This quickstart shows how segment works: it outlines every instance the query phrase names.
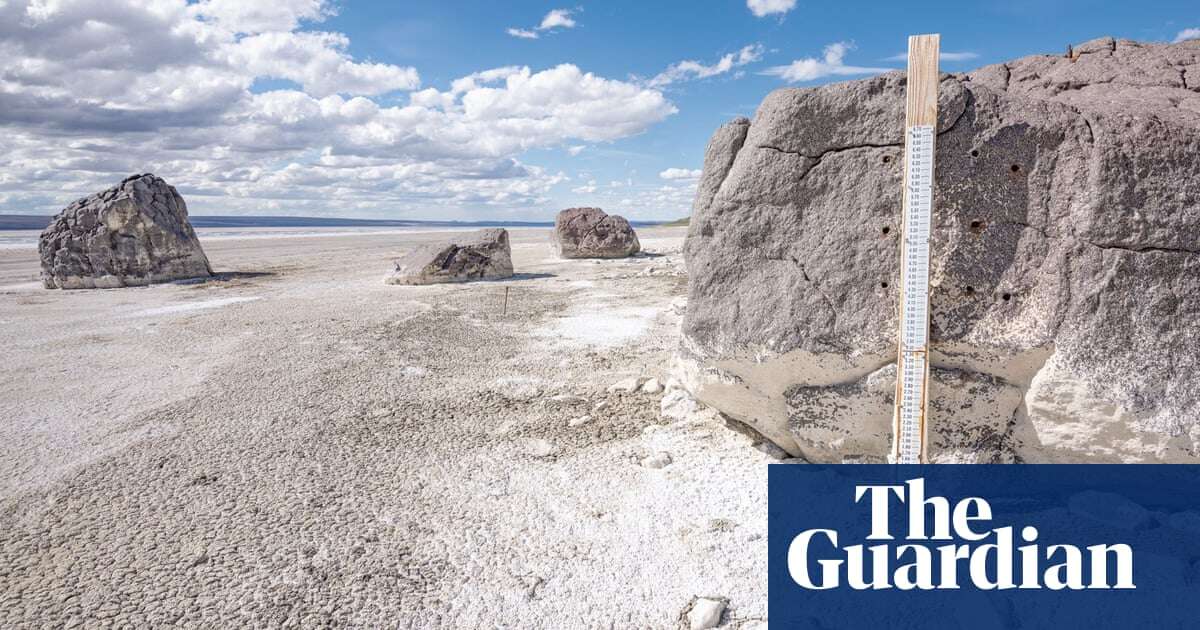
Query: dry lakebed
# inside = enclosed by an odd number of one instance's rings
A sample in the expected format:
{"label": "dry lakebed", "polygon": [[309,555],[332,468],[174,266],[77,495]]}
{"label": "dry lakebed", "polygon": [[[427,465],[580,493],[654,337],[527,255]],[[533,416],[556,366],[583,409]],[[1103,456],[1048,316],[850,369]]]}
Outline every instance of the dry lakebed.
{"label": "dry lakebed", "polygon": [[118,290],[47,291],[37,282],[38,260],[33,246],[0,248],[0,328],[4,341],[0,415],[0,626],[153,625],[516,628],[673,628],[686,626],[691,608],[723,601],[723,628],[762,627],[766,614],[766,474],[770,450],[729,429],[713,411],[661,414],[662,393],[653,386],[626,391],[646,378],[665,382],[684,304],[685,279],[681,251],[685,228],[642,228],[643,255],[623,260],[561,260],[552,255],[546,229],[510,229],[516,277],[506,281],[430,286],[389,286],[382,281],[393,259],[416,244],[446,236],[434,231],[280,233],[249,230],[202,239],[217,278]]}

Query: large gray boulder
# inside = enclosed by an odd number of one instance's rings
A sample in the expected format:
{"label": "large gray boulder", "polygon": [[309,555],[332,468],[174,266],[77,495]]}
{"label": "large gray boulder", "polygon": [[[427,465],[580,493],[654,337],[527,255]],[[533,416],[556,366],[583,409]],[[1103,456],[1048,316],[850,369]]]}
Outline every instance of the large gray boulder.
{"label": "large gray boulder", "polygon": [[[1196,462],[1200,457],[1200,155],[1200,41],[1170,45],[1103,39],[1076,46],[1070,56],[1033,56],[943,78],[940,85],[931,287],[932,322],[931,457],[936,461],[1127,461]],[[883,461],[890,446],[896,358],[898,255],[905,75],[895,74],[814,88],[776,90],[763,101],[753,121],[738,119],[717,130],[708,147],[685,250],[689,273],[689,298],[677,368],[684,384],[700,400],[753,427],[790,453],[817,461]]]}
{"label": "large gray boulder", "polygon": [[620,258],[630,256],[640,251],[640,244],[633,228],[626,219],[618,215],[609,215],[599,208],[571,208],[562,211],[556,216],[554,236],[554,246],[559,255],[564,258]]}
{"label": "large gray boulder", "polygon": [[444,242],[419,246],[395,262],[395,270],[384,281],[389,284],[416,285],[502,279],[513,276],[513,267],[508,233],[505,229],[491,228],[458,235]]}
{"label": "large gray boulder", "polygon": [[130,176],[114,187],[74,202],[58,214],[41,234],[39,244],[43,282],[46,288],[76,289],[83,288],[115,288],[210,276],[212,272],[208,260],[188,219],[186,204],[175,188],[152,174]]}

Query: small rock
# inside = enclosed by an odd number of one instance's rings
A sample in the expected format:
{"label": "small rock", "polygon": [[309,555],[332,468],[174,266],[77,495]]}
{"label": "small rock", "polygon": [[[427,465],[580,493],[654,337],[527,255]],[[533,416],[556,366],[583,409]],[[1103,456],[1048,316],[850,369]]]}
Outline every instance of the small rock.
{"label": "small rock", "polygon": [[688,619],[691,630],[706,630],[715,627],[719,624],[726,605],[725,601],[717,599],[705,598],[697,598],[688,613]]}
{"label": "small rock", "polygon": [[636,392],[643,382],[641,378],[637,377],[631,377],[617,382],[608,388],[608,392]]}
{"label": "small rock", "polygon": [[404,377],[418,378],[427,375],[428,371],[424,368],[416,366],[407,366],[401,371]]}
{"label": "small rock", "polygon": [[662,417],[679,421],[684,419],[699,409],[699,405],[686,390],[680,389],[676,389],[671,391],[664,396],[660,404],[660,412]]}
{"label": "small rock", "polygon": [[553,456],[559,452],[559,448],[553,444],[543,439],[536,438],[527,440],[524,446],[525,453],[531,456],[540,458]]}
{"label": "small rock", "polygon": [[650,378],[642,385],[641,389],[642,393],[655,394],[662,392],[664,388],[661,382],[656,378]]}
{"label": "small rock", "polygon": [[609,408],[610,404],[608,401],[601,401],[595,405],[592,410],[592,413],[595,414]]}
{"label": "small rock", "polygon": [[528,401],[540,397],[544,390],[544,383],[537,378],[522,376],[508,376],[497,379],[493,384],[493,389],[507,398],[522,401]]}
{"label": "small rock", "polygon": [[586,398],[570,395],[556,395],[547,398],[543,401],[543,405],[548,408],[560,408],[586,404],[588,402]]}
{"label": "small rock", "polygon": [[671,464],[673,460],[669,454],[665,452],[660,452],[647,457],[641,460],[641,466],[652,469],[661,469]]}
{"label": "small rock", "polygon": [[782,460],[791,458],[791,455],[785,450],[771,442],[767,441],[761,441],[752,445],[755,449],[776,460]]}
{"label": "small rock", "polygon": [[544,585],[545,581],[541,576],[531,575],[521,577],[520,579],[525,588],[525,594],[527,599],[530,600],[536,599],[540,588]]}
{"label": "small rock", "polygon": [[720,518],[710,519],[708,523],[708,531],[712,533],[728,533],[733,531],[738,527],[738,523],[728,519]]}
{"label": "small rock", "polygon": [[575,418],[571,419],[567,424],[571,427],[578,427],[588,423],[592,421],[592,417],[589,415],[585,415]]}
{"label": "small rock", "polygon": [[196,545],[188,550],[188,567],[193,568],[205,564],[209,561],[208,548],[202,545]]}

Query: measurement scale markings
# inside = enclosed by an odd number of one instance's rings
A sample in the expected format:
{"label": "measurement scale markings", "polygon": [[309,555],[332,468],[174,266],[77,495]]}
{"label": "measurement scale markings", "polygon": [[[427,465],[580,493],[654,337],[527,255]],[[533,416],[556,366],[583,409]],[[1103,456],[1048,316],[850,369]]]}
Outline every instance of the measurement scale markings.
{"label": "measurement scale markings", "polygon": [[926,361],[928,329],[928,268],[932,202],[932,177],[934,129],[931,125],[916,125],[908,129],[906,147],[907,179],[904,205],[905,241],[902,264],[903,282],[900,371],[900,394],[896,462],[903,464],[920,463],[923,446],[923,425],[925,413]]}

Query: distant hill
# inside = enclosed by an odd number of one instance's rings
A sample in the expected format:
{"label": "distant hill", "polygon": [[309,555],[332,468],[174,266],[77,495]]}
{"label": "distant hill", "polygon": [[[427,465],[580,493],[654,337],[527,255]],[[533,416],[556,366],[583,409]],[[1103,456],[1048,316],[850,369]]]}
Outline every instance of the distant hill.
{"label": "distant hill", "polygon": [[690,217],[685,217],[671,221],[660,224],[665,227],[672,227],[689,226],[690,222]]}
{"label": "distant hill", "polygon": [[[515,221],[437,221],[415,220],[386,220],[316,217],[269,216],[216,216],[194,215],[189,218],[194,228],[316,227],[553,227],[553,222]],[[0,215],[0,230],[42,230],[48,225],[51,217],[47,215]],[[631,221],[633,226],[663,225],[663,222],[643,221]],[[687,219],[683,219],[684,223],[673,222],[666,225],[686,225]]]}
{"label": "distant hill", "polygon": [[39,230],[43,229],[48,225],[50,217],[42,215],[0,215],[0,230]]}

